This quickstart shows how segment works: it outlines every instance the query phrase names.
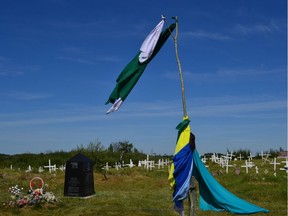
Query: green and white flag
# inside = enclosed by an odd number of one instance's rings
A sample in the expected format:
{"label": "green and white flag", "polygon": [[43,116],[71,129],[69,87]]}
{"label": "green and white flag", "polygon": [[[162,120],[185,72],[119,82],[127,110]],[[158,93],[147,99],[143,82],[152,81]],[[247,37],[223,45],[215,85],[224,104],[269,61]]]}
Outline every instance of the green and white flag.
{"label": "green and white flag", "polygon": [[114,111],[118,110],[121,105],[133,88],[141,76],[149,62],[150,62],[159,51],[175,28],[175,23],[171,24],[168,28],[163,31],[162,30],[165,21],[164,17],[159,24],[154,28],[146,38],[141,46],[140,50],[137,54],[126,66],[118,77],[116,81],[116,85],[114,89],[110,95],[108,100],[107,100],[106,104],[111,103],[113,104],[111,108],[105,113],[115,112]]}
{"label": "green and white flag", "polygon": [[142,44],[140,50],[141,52],[139,56],[139,62],[142,63],[149,59],[151,56],[154,50],[160,36],[164,25],[165,20],[163,18],[156,27],[151,31]]}

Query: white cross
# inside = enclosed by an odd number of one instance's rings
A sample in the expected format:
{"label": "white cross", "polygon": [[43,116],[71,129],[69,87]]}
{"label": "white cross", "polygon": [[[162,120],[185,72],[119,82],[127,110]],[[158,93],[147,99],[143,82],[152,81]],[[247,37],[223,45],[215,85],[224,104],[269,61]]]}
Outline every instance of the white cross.
{"label": "white cross", "polygon": [[241,152],[239,157],[236,157],[240,159],[238,160],[242,160],[243,157],[241,156]]}
{"label": "white cross", "polygon": [[40,173],[44,171],[43,169],[44,168],[40,166],[38,169],[39,174]]}
{"label": "white cross", "polygon": [[168,165],[169,165],[170,161],[167,159],[166,158],[164,162],[164,158],[163,160],[163,168]]}
{"label": "white cross", "polygon": [[261,151],[260,155],[263,159],[264,154],[263,151]]}
{"label": "white cross", "polygon": [[254,156],[253,156],[251,152],[250,151],[250,156],[248,156],[248,160],[251,161],[252,161],[253,157],[256,157]]}
{"label": "white cross", "polygon": [[287,174],[288,172],[288,159],[285,160],[287,161],[283,161],[280,163],[285,163],[284,168],[280,168],[280,170],[286,171]]}
{"label": "white cross", "polygon": [[118,164],[119,163],[115,162],[115,167],[118,172],[119,166],[118,168]]}
{"label": "white cross", "polygon": [[130,163],[128,165],[131,169],[134,165],[132,160],[130,158]]}
{"label": "white cross", "polygon": [[232,165],[229,165],[228,162],[230,160],[226,159],[224,161],[223,159],[222,167],[226,167],[226,173],[228,173],[228,167],[230,166],[231,168]]}
{"label": "white cross", "polygon": [[146,163],[146,165],[147,171],[150,167],[149,155],[147,153]]}
{"label": "white cross", "polygon": [[259,167],[255,166],[256,174],[258,174],[258,168]]}
{"label": "white cross", "polygon": [[278,164],[276,158],[273,159],[275,160],[271,163],[270,164],[274,166],[274,173],[276,170],[276,165],[280,164],[279,162]]}
{"label": "white cross", "polygon": [[108,162],[106,162],[105,166],[101,169],[103,169],[107,171],[108,171],[111,166],[108,165]]}
{"label": "white cross", "polygon": [[234,158],[232,157],[236,155],[233,155],[233,151],[230,152],[232,153],[228,153],[227,151],[227,158],[228,156],[229,160],[232,160]]}
{"label": "white cross", "polygon": [[153,161],[147,161],[147,171],[148,169],[152,170],[155,166],[154,167],[155,162]]}
{"label": "white cross", "polygon": [[24,171],[26,172],[31,172],[32,170],[30,165],[29,165],[27,170]]}
{"label": "white cross", "polygon": [[246,173],[248,173],[248,168],[250,168],[254,166],[254,164],[253,163],[249,161],[249,163],[246,159],[245,161],[245,165],[244,165],[240,167],[245,167],[246,169]]}
{"label": "white cross", "polygon": [[213,155],[211,157],[212,162],[217,163],[218,163],[218,158],[219,160],[218,156],[218,154],[217,156],[214,152]]}
{"label": "white cross", "polygon": [[138,161],[138,167],[141,167],[142,164],[141,161]]}
{"label": "white cross", "polygon": [[66,165],[62,165],[58,168],[63,172],[64,171],[66,167],[64,166]]}
{"label": "white cross", "polygon": [[262,150],[260,155],[262,159],[262,164],[266,164],[264,163],[269,162],[268,157],[271,155],[268,153],[266,154],[265,152],[264,154]]}
{"label": "white cross", "polygon": [[162,165],[162,162],[160,158],[158,161],[158,162],[157,166],[158,164],[158,168],[159,170]]}
{"label": "white cross", "polygon": [[44,166],[44,168],[48,168],[50,173],[53,171],[56,171],[56,163],[55,165],[51,165],[51,162],[49,158],[49,165],[48,166]]}
{"label": "white cross", "polygon": [[205,154],[204,157],[201,158],[202,162],[205,163],[206,163],[206,159],[207,161]]}

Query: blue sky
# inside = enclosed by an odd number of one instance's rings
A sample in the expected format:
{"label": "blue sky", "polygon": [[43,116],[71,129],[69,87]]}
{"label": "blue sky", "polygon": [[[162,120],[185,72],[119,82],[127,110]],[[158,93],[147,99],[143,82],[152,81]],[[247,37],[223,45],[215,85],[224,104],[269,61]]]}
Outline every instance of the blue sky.
{"label": "blue sky", "polygon": [[173,40],[170,38],[159,53],[147,67],[141,79],[118,111],[109,115],[105,114],[110,105],[104,105],[115,85],[115,80],[125,66],[136,54],[146,36],[161,19],[161,13],[166,16],[168,24],[173,23],[172,16],[179,16],[179,55],[184,75],[188,116],[191,120],[191,128],[196,137],[196,142],[199,153],[246,149],[255,153],[272,149],[286,148],[287,144],[287,8],[286,0],[240,0],[236,1],[224,0],[185,0],[177,2],[170,0],[149,1],[135,0],[111,1],[86,1],[65,0],[27,1],[0,1],[0,153],[11,154],[30,152],[34,153],[60,150],[69,151],[81,144],[86,145],[92,141],[98,140],[107,148],[111,142],[126,141],[133,143],[134,147],[146,153],[173,154],[177,133],[175,127],[182,119],[183,115],[181,99],[181,90]]}

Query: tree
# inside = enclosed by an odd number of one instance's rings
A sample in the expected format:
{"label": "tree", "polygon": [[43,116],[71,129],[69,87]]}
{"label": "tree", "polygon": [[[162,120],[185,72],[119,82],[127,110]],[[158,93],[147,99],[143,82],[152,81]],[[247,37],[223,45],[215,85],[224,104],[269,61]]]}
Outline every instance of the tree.
{"label": "tree", "polygon": [[87,148],[87,151],[93,154],[95,154],[96,153],[104,150],[104,148],[101,143],[101,140],[100,142],[98,138],[97,141],[96,139],[93,143],[92,141],[88,144],[86,150]]}
{"label": "tree", "polygon": [[132,153],[133,145],[132,143],[129,143],[129,141],[121,141],[123,142],[119,142],[120,148],[119,147],[120,156],[119,161],[122,161],[124,157],[124,155],[128,153]]}

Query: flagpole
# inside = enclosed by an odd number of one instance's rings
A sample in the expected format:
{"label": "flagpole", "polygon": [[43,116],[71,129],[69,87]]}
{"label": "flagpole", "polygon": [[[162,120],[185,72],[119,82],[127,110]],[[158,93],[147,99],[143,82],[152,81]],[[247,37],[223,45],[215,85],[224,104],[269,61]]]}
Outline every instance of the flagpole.
{"label": "flagpole", "polygon": [[178,66],[179,73],[180,77],[181,85],[182,99],[183,113],[184,117],[187,117],[186,102],[185,95],[184,82],[182,70],[180,61],[178,53],[178,17],[176,16],[172,18],[175,19],[176,29],[176,33],[174,37],[172,36],[174,40],[174,42],[176,58]]}
{"label": "flagpole", "polygon": [[[181,65],[178,52],[178,18],[176,15],[175,17],[171,17],[175,20],[176,28],[175,26],[176,32],[175,36],[174,37],[171,33],[172,38],[173,36],[175,49],[176,58],[178,66],[179,73],[180,77],[181,85],[182,101],[183,111],[183,116],[186,117],[187,117],[186,101],[185,97],[184,80]],[[191,178],[189,191],[188,194],[188,200],[189,204],[188,213],[189,216],[196,216],[196,194],[195,181],[193,177],[193,175]]]}

